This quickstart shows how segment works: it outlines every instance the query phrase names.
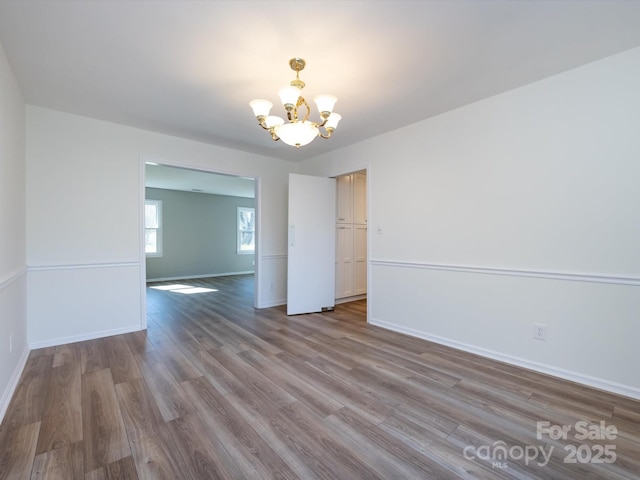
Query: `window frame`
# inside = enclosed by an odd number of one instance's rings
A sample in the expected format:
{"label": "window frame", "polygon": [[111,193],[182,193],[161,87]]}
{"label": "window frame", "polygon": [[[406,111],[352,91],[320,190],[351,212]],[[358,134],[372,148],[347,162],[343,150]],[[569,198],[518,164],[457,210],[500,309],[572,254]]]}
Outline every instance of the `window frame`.
{"label": "window frame", "polygon": [[[255,240],[256,230],[255,225],[256,221],[255,214],[255,207],[238,206],[236,216],[236,232],[237,236],[236,249],[236,253],[239,255],[255,254]],[[253,230],[245,230],[241,229],[241,212],[245,211],[251,211],[253,219]],[[253,233],[253,249],[249,250],[243,249],[241,247],[241,241],[242,233],[248,231]]]}
{"label": "window frame", "polygon": [[[163,234],[163,229],[162,200],[155,200],[145,199],[145,210],[144,227],[145,239],[144,243],[145,247],[145,257],[163,257],[163,244],[162,240]],[[148,227],[146,220],[146,205],[155,205],[157,217],[157,227]],[[156,252],[147,252],[146,247],[147,244],[146,239],[146,234],[148,230],[156,230]]]}

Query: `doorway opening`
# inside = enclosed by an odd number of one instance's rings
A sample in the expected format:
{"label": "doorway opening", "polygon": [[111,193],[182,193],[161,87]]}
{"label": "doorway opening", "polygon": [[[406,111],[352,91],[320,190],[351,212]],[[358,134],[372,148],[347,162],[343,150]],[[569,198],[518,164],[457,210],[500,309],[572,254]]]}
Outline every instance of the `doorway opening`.
{"label": "doorway opening", "polygon": [[[142,167],[143,172],[142,199],[144,206],[144,214],[142,220],[144,264],[142,275],[145,311],[148,303],[147,282],[170,294],[187,298],[194,298],[201,295],[215,295],[218,290],[210,285],[213,278],[233,277],[246,278],[243,283],[255,306],[257,287],[255,281],[258,268],[256,250],[259,226],[257,220],[257,179],[145,160]],[[143,316],[143,329],[146,325],[146,310]]]}
{"label": "doorway opening", "polygon": [[368,236],[367,187],[367,174],[366,169],[336,176],[336,304],[367,299]]}

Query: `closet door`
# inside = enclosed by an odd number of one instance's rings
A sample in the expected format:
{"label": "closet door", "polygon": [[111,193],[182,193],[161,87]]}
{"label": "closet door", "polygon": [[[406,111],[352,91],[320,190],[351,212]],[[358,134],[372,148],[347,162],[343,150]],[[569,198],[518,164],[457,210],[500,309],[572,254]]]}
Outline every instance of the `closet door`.
{"label": "closet door", "polygon": [[366,175],[360,173],[352,174],[353,178],[353,224],[367,224],[366,194]]}
{"label": "closet door", "polygon": [[337,177],[337,186],[336,219],[336,223],[353,223],[353,175],[345,175],[343,176]]}
{"label": "closet door", "polygon": [[336,290],[335,294],[336,298],[342,298],[354,295],[354,232],[353,225],[349,224],[338,224],[336,227]]}
{"label": "closet door", "polygon": [[366,225],[355,225],[354,228],[354,273],[354,295],[360,295],[367,293],[367,229]]}

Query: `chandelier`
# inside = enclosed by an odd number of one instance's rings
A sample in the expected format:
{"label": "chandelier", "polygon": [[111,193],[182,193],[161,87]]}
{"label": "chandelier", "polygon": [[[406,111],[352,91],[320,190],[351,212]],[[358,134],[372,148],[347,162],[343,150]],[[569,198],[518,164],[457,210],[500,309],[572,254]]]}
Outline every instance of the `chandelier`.
{"label": "chandelier", "polygon": [[[255,99],[249,103],[261,127],[269,132],[273,141],[281,140],[288,145],[298,147],[309,144],[318,136],[326,139],[331,137],[341,119],[341,115],[332,112],[334,104],[338,100],[335,96],[324,94],[313,97],[321,117],[320,124],[309,120],[310,106],[301,93],[306,84],[299,78],[299,72],[304,69],[306,62],[300,58],[294,58],[289,61],[290,68],[296,72],[296,79],[290,82],[290,86],[279,91],[279,97],[286,111],[288,122],[277,116],[268,115],[273,105],[270,101],[262,99]],[[304,106],[306,110],[303,117],[299,116],[299,109]]]}

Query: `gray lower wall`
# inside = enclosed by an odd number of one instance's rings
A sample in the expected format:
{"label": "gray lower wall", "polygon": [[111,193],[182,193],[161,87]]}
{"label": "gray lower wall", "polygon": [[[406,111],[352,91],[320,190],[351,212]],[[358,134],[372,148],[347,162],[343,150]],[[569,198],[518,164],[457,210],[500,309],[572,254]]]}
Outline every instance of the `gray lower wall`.
{"label": "gray lower wall", "polygon": [[147,257],[146,262],[146,279],[169,278],[223,274],[254,271],[254,254],[236,254],[236,223],[237,207],[254,207],[254,199],[150,188],[146,188],[146,200],[162,200],[163,218],[163,257]]}

